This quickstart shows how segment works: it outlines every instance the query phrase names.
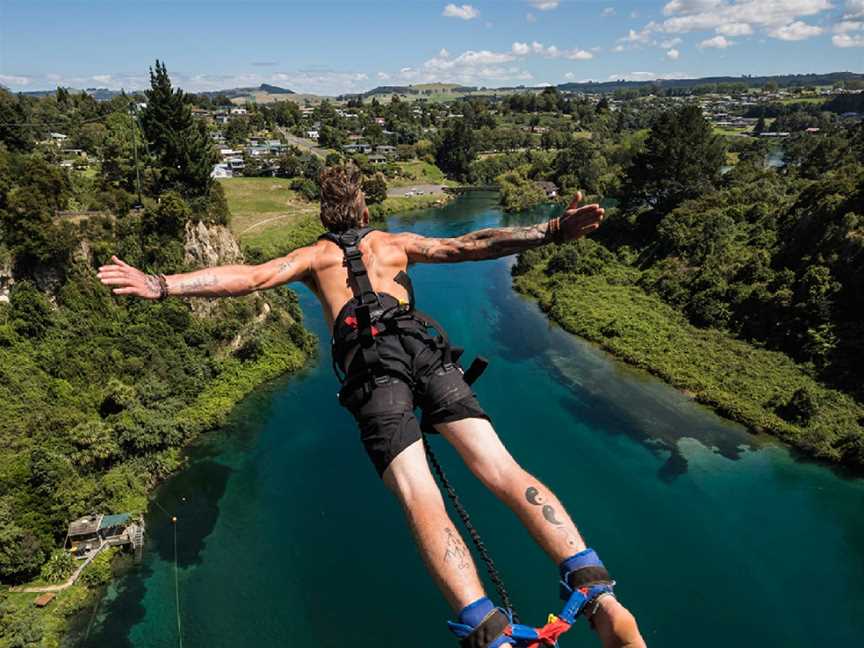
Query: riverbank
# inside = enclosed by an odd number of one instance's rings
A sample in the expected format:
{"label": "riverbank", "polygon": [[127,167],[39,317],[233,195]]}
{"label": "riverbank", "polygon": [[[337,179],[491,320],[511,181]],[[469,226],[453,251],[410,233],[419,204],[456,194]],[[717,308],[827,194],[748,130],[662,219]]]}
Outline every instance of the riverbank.
{"label": "riverbank", "polygon": [[[186,407],[178,413],[173,423],[185,436],[182,444],[130,462],[128,469],[132,478],[117,487],[126,489],[124,510],[141,511],[146,509],[150,493],[161,481],[185,467],[184,450],[202,434],[222,424],[238,402],[259,386],[282,375],[294,373],[305,367],[315,352],[315,338],[295,326],[293,331],[280,334],[272,330],[261,330],[261,354],[256,360],[242,361],[232,358],[224,360],[220,374]],[[77,583],[57,593],[50,605],[37,611],[34,607],[35,594],[27,592],[8,592],[4,587],[0,599],[4,613],[0,615],[0,623],[13,624],[0,638],[29,637],[34,640],[25,645],[37,645],[41,648],[56,648],[60,646],[72,620],[83,611],[92,608],[100,598],[102,589],[112,576],[111,559],[116,553],[112,551],[103,553],[84,569]],[[34,581],[23,585],[44,585],[44,581]]]}
{"label": "riverbank", "polygon": [[[663,379],[700,403],[710,406],[723,416],[743,424],[755,432],[765,432],[775,436],[807,455],[823,460],[850,465],[857,469],[864,467],[864,460],[853,453],[845,453],[848,444],[852,444],[864,418],[864,407],[842,392],[824,387],[784,354],[758,348],[716,330],[696,328],[682,314],[632,283],[624,271],[610,275],[545,274],[547,261],[541,259],[528,269],[518,269],[513,284],[518,291],[536,298],[549,317],[568,331],[592,341],[614,355]],[[799,389],[813,397],[815,411],[805,425],[784,414]]]}

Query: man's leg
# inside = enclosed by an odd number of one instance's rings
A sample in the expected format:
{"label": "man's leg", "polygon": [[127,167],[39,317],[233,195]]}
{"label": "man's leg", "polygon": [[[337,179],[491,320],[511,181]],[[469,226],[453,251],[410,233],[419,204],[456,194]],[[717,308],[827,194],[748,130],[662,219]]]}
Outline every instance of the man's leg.
{"label": "man's leg", "polygon": [[[502,443],[487,419],[469,418],[453,422],[436,424],[435,428],[454,446],[473,473],[501,500],[514,511],[538,543],[557,565],[568,558],[585,549],[586,545],[574,523],[555,494],[516,462]],[[633,616],[611,596],[600,599],[600,607],[592,620],[605,646],[643,645]]]}
{"label": "man's leg", "polygon": [[398,497],[415,537],[423,559],[440,589],[453,609],[457,611],[485,595],[470,552],[447,514],[441,494],[428,467],[422,441],[417,441],[401,452],[390,464],[383,476],[384,484]]}
{"label": "man's leg", "polygon": [[[439,489],[429,469],[422,441],[411,444],[394,458],[383,474],[383,482],[396,496],[400,502],[416,539],[422,557],[437,584],[454,611],[458,612],[486,596],[470,552],[448,515]],[[503,648],[511,644],[501,644]]]}

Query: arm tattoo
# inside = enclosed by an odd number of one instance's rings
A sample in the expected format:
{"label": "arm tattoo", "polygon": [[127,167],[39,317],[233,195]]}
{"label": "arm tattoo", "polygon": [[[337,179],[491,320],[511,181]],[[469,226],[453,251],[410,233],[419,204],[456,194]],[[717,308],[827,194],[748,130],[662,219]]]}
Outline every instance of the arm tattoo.
{"label": "arm tattoo", "polygon": [[145,280],[148,290],[155,294],[157,296],[161,294],[161,290],[158,278],[153,275],[147,275]]}
{"label": "arm tattoo", "polygon": [[468,551],[466,546],[454,529],[447,527],[445,528],[446,538],[446,547],[443,559],[446,564],[452,560],[456,562],[456,567],[460,570],[464,570],[470,566],[468,559]]}
{"label": "arm tattoo", "polygon": [[278,268],[279,273],[282,274],[287,273],[291,271],[295,264],[292,260],[288,260],[281,263]]}
{"label": "arm tattoo", "polygon": [[188,291],[194,291],[199,289],[216,285],[218,283],[218,279],[212,275],[203,275],[203,276],[187,279],[180,282],[177,287],[181,292]]}
{"label": "arm tattoo", "polygon": [[548,222],[525,227],[489,228],[469,233],[452,239],[429,239],[422,241],[417,249],[418,256],[428,262],[448,262],[491,259],[518,253],[550,242]]}

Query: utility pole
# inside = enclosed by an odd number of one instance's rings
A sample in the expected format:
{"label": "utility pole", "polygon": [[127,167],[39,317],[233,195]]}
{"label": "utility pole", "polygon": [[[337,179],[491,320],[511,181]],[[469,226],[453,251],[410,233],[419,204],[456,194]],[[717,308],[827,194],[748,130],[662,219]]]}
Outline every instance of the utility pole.
{"label": "utility pole", "polygon": [[136,174],[137,208],[143,208],[141,189],[140,168],[137,145],[136,130],[136,122],[134,118],[134,110],[135,106],[134,99],[130,101],[129,108],[131,134],[133,146],[133,152]]}

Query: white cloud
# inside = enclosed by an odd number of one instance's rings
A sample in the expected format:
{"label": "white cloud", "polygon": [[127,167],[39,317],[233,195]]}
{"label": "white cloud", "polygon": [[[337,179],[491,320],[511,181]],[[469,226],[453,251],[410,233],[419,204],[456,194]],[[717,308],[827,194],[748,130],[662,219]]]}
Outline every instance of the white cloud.
{"label": "white cloud", "polygon": [[864,0],[846,0],[844,17],[847,18],[860,17],[864,17]]}
{"label": "white cloud", "polygon": [[668,39],[660,43],[660,47],[667,49],[673,48],[681,44],[684,41],[680,38],[676,37],[674,38]]}
{"label": "white cloud", "polygon": [[630,12],[629,16],[631,19],[635,19],[639,17],[640,13],[636,10],[634,10]]}
{"label": "white cloud", "polygon": [[[789,24],[804,16],[814,16],[833,8],[830,0],[737,0],[733,3],[729,0],[673,0],[664,7],[664,14],[669,17],[659,25],[657,29],[670,33],[683,33],[694,31],[719,29],[722,25],[741,24],[776,29]],[[855,0],[861,2],[864,6],[864,0]]]}
{"label": "white cloud", "polygon": [[727,36],[745,36],[753,34],[753,29],[749,23],[729,23],[718,26],[716,29],[717,33]]}
{"label": "white cloud", "polygon": [[463,20],[471,20],[477,18],[480,14],[479,10],[469,4],[457,5],[452,3],[445,6],[442,15],[446,17],[452,17],[459,18]]}
{"label": "white cloud", "polygon": [[672,48],[674,49],[669,49],[666,53],[666,58],[674,61],[679,59],[680,58],[680,54],[679,50]]}
{"label": "white cloud", "polygon": [[530,12],[526,14],[526,21],[530,23],[533,23],[537,21],[536,17],[532,12],[531,14]]}
{"label": "white cloud", "polygon": [[603,17],[608,17],[615,16],[616,14],[616,10],[612,7],[607,7],[602,10],[601,15]]}
{"label": "white cloud", "polygon": [[0,74],[0,83],[11,86],[26,86],[30,84],[32,80],[30,77],[23,76],[19,75],[6,75]]}
{"label": "white cloud", "polygon": [[514,60],[514,56],[508,53],[501,53],[484,50],[477,51],[469,50],[464,52],[455,58],[451,56],[446,49],[442,49],[437,56],[424,62],[424,67],[427,69],[447,70],[460,67],[474,67],[488,65],[494,65],[509,62]]}
{"label": "white cloud", "polygon": [[805,23],[801,21],[796,21],[787,25],[773,29],[768,32],[771,37],[787,41],[798,41],[807,39],[819,35],[823,33],[823,28]]}
{"label": "white cloud", "polygon": [[864,26],[864,22],[847,20],[836,23],[833,27],[833,32],[840,34],[861,30]]}
{"label": "white cloud", "polygon": [[719,35],[701,42],[698,47],[701,49],[709,49],[713,48],[718,49],[724,49],[734,44],[734,42],[727,40],[723,35]]}
{"label": "white cloud", "polygon": [[620,41],[638,44],[646,44],[652,41],[652,31],[654,30],[655,24],[650,22],[646,27],[639,31],[632,29],[628,30],[628,35],[618,40]]}
{"label": "white cloud", "polygon": [[529,0],[529,3],[536,9],[542,11],[555,10],[559,5],[559,0]]}
{"label": "white cloud", "polygon": [[376,76],[377,76],[378,80],[380,80],[385,81],[390,79],[390,75],[388,73],[384,72],[378,72]]}
{"label": "white cloud", "polygon": [[589,51],[576,48],[574,49],[559,49],[556,45],[545,46],[541,43],[535,41],[530,44],[522,42],[514,42],[511,47],[511,52],[517,56],[526,56],[530,54],[538,55],[550,59],[555,59],[562,58],[570,60],[590,60],[595,56]]}
{"label": "white cloud", "polygon": [[864,47],[864,35],[853,35],[846,33],[840,33],[842,34],[837,34],[832,37],[832,43],[839,48],[845,48]]}
{"label": "white cloud", "polygon": [[664,15],[673,15],[679,13],[694,13],[713,9],[722,4],[722,0],[672,0],[664,6],[663,11]]}
{"label": "white cloud", "polygon": [[613,47],[611,51],[615,53],[620,53],[626,50],[626,46],[620,44]]}
{"label": "white cloud", "polygon": [[101,84],[109,84],[113,81],[112,75],[108,74],[100,74],[98,75],[94,75],[90,78],[94,81]]}

